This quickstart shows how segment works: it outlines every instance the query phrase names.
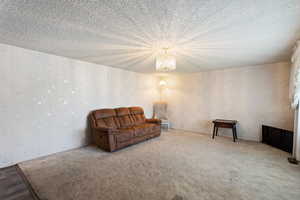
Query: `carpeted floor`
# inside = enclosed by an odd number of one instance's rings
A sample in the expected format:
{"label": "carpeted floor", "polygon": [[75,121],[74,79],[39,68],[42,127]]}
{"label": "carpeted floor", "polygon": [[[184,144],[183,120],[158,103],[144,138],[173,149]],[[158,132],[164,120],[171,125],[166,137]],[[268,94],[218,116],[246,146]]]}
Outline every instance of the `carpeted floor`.
{"label": "carpeted floor", "polygon": [[300,200],[300,166],[290,164],[286,161],[289,154],[260,143],[240,141],[234,144],[230,138],[217,137],[214,141],[207,135],[178,131],[172,131],[167,133],[163,133],[161,137],[138,144],[113,153],[106,153],[95,147],[88,147],[57,154],[40,159],[21,163],[20,166],[31,183],[40,199],[55,200],[67,200],[71,199],[86,200],[213,200],[293,200]]}

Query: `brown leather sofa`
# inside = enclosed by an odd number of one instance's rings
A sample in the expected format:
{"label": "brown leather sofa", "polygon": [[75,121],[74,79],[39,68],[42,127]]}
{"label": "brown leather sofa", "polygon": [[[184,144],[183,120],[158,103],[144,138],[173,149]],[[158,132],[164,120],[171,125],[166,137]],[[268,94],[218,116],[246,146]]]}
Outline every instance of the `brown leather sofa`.
{"label": "brown leather sofa", "polygon": [[155,137],[160,136],[161,132],[161,126],[160,120],[156,119],[146,119],[144,113],[143,109],[140,107],[121,107],[123,108],[109,109],[103,109],[92,111],[90,115],[90,121],[92,130],[93,140],[96,145],[102,149],[106,150],[111,152],[130,145]]}

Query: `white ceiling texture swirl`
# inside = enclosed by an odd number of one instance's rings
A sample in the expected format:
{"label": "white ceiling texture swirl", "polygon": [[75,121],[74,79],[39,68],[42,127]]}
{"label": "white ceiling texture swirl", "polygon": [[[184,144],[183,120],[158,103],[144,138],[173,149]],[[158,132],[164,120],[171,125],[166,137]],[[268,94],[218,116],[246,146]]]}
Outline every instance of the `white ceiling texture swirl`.
{"label": "white ceiling texture swirl", "polygon": [[169,47],[175,53],[177,62],[177,72],[195,72],[230,67],[236,67],[270,63],[289,60],[291,55],[293,45],[300,36],[300,0],[12,0],[0,0],[0,43],[8,44],[100,64],[140,72],[155,72],[155,57],[160,48]]}

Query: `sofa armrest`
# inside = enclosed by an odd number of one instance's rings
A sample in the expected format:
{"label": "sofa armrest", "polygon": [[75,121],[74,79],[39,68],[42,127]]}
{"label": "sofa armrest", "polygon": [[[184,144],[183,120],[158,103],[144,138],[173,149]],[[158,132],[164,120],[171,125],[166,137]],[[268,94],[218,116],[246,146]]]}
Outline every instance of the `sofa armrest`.
{"label": "sofa armrest", "polygon": [[149,123],[161,124],[161,120],[159,119],[152,118],[150,119],[146,119],[146,122]]}

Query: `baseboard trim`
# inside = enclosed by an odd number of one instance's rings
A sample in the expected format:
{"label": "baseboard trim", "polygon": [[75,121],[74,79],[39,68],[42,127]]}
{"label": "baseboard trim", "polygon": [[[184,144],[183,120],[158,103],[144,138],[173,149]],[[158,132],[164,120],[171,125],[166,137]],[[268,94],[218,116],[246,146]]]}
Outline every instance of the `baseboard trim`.
{"label": "baseboard trim", "polygon": [[[184,131],[193,133],[197,134],[201,134],[208,135],[212,136],[212,133],[203,132],[192,130],[183,129],[173,128],[169,128],[172,130]],[[262,142],[259,139],[251,138],[242,137],[238,135],[238,140],[252,141],[255,142]],[[220,135],[220,136],[228,138],[232,138],[232,135]]]}

